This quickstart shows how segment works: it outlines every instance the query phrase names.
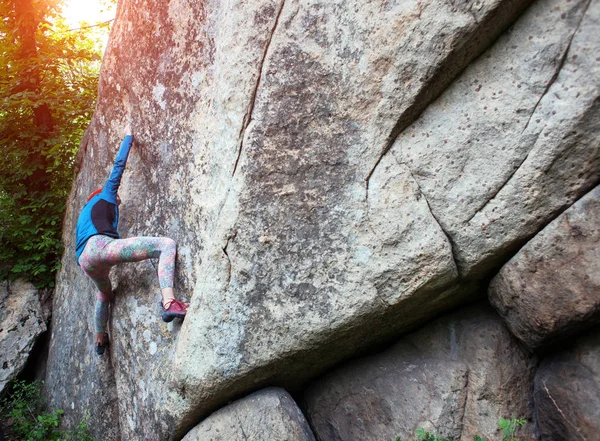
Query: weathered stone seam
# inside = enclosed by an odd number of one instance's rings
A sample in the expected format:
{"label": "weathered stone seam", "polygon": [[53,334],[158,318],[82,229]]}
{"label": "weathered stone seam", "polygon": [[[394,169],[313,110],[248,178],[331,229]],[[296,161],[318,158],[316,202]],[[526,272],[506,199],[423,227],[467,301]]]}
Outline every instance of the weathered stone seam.
{"label": "weathered stone seam", "polygon": [[279,22],[279,20],[285,4],[285,0],[282,0],[273,27],[270,32],[263,54],[259,69],[257,81],[252,93],[248,110],[245,115],[243,121],[240,131],[238,152],[233,171],[231,176],[235,175],[242,152],[245,134],[249,125],[252,120],[252,116],[255,105],[256,98],[263,74],[263,68],[266,60],[273,36],[277,29]]}
{"label": "weathered stone seam", "polygon": [[[568,56],[572,42],[582,23],[591,2],[590,0],[585,7],[578,24],[573,33],[556,69],[542,94],[535,105],[525,126],[521,133],[521,135],[525,132],[541,101],[555,82],[561,71]],[[493,200],[511,180],[527,159],[541,133],[540,131],[531,145],[531,149],[530,150],[519,164],[507,178],[498,188],[463,224],[467,224]]]}
{"label": "weathered stone seam", "polygon": [[[254,109],[257,93],[260,86],[265,61],[268,55],[268,51],[274,34],[278,26],[279,20],[285,4],[285,0],[282,0],[281,4],[264,50],[259,69],[258,78],[252,92],[248,109],[244,116],[242,124],[238,135],[239,141],[238,150],[232,173],[232,177],[235,176],[242,152],[245,134],[252,119],[252,114]],[[232,187],[229,187],[217,213],[216,220],[220,219],[221,213],[227,202]]]}
{"label": "weathered stone seam", "polygon": [[569,425],[575,429],[577,433],[583,441],[585,441],[585,437],[581,436],[580,431],[580,429],[571,422],[566,416],[556,402],[550,393],[550,392],[547,387],[546,382],[547,381],[543,380],[544,389],[547,395],[550,399],[557,410],[560,414],[564,421],[568,423]]}
{"label": "weathered stone seam", "polygon": [[532,145],[531,149],[519,163],[510,174],[504,182],[498,187],[496,191],[491,194],[489,198],[482,204],[476,210],[467,220],[462,223],[466,225],[494,199],[509,182],[525,162],[527,160],[532,149],[540,135],[539,133],[535,138],[535,140],[531,143]]}
{"label": "weathered stone seam", "polygon": [[[450,246],[452,257],[455,267],[458,273],[458,268],[457,261],[454,250],[454,246],[447,232],[443,228],[438,220],[433,213],[427,200],[417,181],[414,177],[409,167],[405,164],[401,162],[395,157],[394,158],[399,166],[404,166],[408,171],[412,179],[415,183],[420,193],[427,203],[428,209],[434,219],[446,237]],[[386,308],[390,306],[390,304],[380,293],[379,287],[375,286],[375,298]],[[370,217],[370,203],[367,197],[366,201],[367,207],[366,213],[367,225],[373,235],[377,235],[371,224]],[[380,286],[384,286],[390,280],[389,276]]]}
{"label": "weathered stone seam", "polygon": [[[397,136],[390,136],[386,142],[386,144],[383,149],[378,159],[366,178],[365,180],[366,186],[366,199],[368,203],[369,187],[370,180],[375,171],[385,155],[386,155],[391,148]],[[398,135],[407,127],[411,124],[408,121],[405,126],[398,132]]]}
{"label": "weathered stone seam", "polygon": [[225,245],[221,248],[228,262],[228,267],[227,280],[226,284],[227,286],[227,290],[228,290],[231,279],[232,265],[232,263],[228,253],[227,250],[229,243],[229,242],[235,237],[231,235],[227,237]]}
{"label": "weathered stone seam", "polygon": [[557,68],[554,73],[550,80],[546,86],[542,94],[536,103],[524,128],[521,134],[523,134],[527,128],[537,109],[541,101],[548,92],[550,88],[554,83],[563,67],[570,49],[573,40],[581,25],[589,7],[591,0],[590,0],[584,8],[582,15],[576,28],[569,40],[569,42],[561,58]]}
{"label": "weathered stone seam", "polygon": [[426,203],[429,211],[431,215],[436,222],[448,241],[453,261],[458,272],[457,258],[452,240],[449,234],[444,228],[435,215],[429,203],[425,194],[422,190],[417,179],[414,176],[412,171],[409,166],[405,163],[399,161],[394,155],[394,158],[399,166],[406,168],[419,191]]}
{"label": "weathered stone seam", "polygon": [[459,440],[462,439],[464,430],[466,414],[466,410],[469,402],[469,387],[471,379],[470,380],[471,374],[471,369],[467,368],[466,378],[465,385],[465,395],[464,400],[462,404],[462,415],[460,425],[460,433],[458,437]]}
{"label": "weathered stone seam", "polygon": [[244,429],[243,424],[238,414],[236,412],[236,418],[238,421],[240,430],[244,439],[244,440],[248,441],[248,437]]}

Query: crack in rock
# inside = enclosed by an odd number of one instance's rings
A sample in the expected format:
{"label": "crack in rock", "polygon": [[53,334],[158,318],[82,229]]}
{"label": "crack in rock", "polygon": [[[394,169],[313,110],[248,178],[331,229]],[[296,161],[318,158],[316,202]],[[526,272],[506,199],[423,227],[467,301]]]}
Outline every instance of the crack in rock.
{"label": "crack in rock", "polygon": [[[260,64],[257,81],[252,92],[248,109],[244,116],[238,137],[239,141],[238,150],[231,177],[235,176],[243,149],[244,137],[251,120],[259,87],[260,87],[264,64],[267,58],[273,36],[278,26],[280,17],[285,4],[285,0],[282,0],[273,27],[270,32],[263,54]],[[220,219],[222,211],[227,203],[231,189],[231,185],[230,183],[222,203],[221,203],[215,219]]]}
{"label": "crack in rock", "polygon": [[450,247],[450,251],[452,256],[453,262],[458,272],[457,258],[454,247],[455,247],[450,235],[444,228],[434,213],[425,194],[422,190],[410,167],[405,163],[400,161],[394,156],[395,161],[400,167],[404,167],[408,172],[412,180],[413,180],[425,202],[431,215],[438,225],[440,229],[445,236],[447,240]]}
{"label": "crack in rock", "polygon": [[238,232],[234,231],[227,237],[225,245],[221,248],[226,258],[228,263],[227,278],[226,284],[227,286],[226,290],[228,290],[231,279],[232,267],[232,263],[229,255],[227,251],[230,241],[232,241],[235,237],[237,233]]}
{"label": "crack in rock", "polygon": [[464,400],[462,404],[462,413],[461,420],[459,426],[459,431],[458,439],[462,439],[465,425],[469,426],[465,421],[469,399],[469,387],[471,380],[471,370],[469,367],[466,372],[466,376],[464,388],[465,388]]}
{"label": "crack in rock", "polygon": [[523,134],[528,126],[540,103],[556,80],[559,74],[563,67],[570,49],[572,42],[580,27],[583,21],[592,0],[590,0],[586,5],[579,21],[575,29],[570,38],[565,50],[562,55],[558,65],[554,73],[534,107],[528,120],[522,132]]}
{"label": "crack in rock", "polygon": [[249,438],[245,432],[242,421],[238,414],[236,414],[236,418],[238,422],[241,433],[245,441],[248,441]]}
{"label": "crack in rock", "polygon": [[562,410],[558,405],[550,393],[549,389],[547,387],[546,382],[547,381],[543,380],[544,389],[547,395],[550,399],[552,402],[554,406],[560,414],[564,421],[568,423],[570,426],[574,428],[582,440],[585,441],[585,437],[583,437],[580,433],[580,429],[569,420],[566,416]]}
{"label": "crack in rock", "polygon": [[249,125],[252,120],[252,116],[259,87],[260,87],[265,62],[267,58],[272,39],[279,23],[279,20],[285,4],[285,0],[282,0],[276,18],[265,47],[259,69],[257,81],[252,93],[248,110],[245,114],[240,132],[240,140],[237,157],[233,168],[232,176],[235,175],[242,152],[245,134]]}
{"label": "crack in rock", "polygon": [[[591,2],[590,0],[586,5],[579,21],[574,31],[571,36],[552,77],[549,81],[540,97],[536,103],[524,128],[520,134],[523,135],[535,113],[540,103],[547,93],[558,77],[563,67],[568,55],[572,42],[580,27],[584,19]],[[492,201],[512,179],[527,159],[537,140],[541,134],[541,132],[536,135],[534,140],[532,141],[530,150],[519,164],[507,178],[490,197],[485,200],[480,206],[464,223],[466,225]]]}
{"label": "crack in rock", "polygon": [[[444,92],[469,64],[494,43],[494,39],[481,46],[475,48],[475,52],[469,53],[452,52],[448,56],[437,68],[433,68],[432,71],[428,70],[425,76],[425,83],[430,87],[425,87],[414,96],[408,106],[401,114],[395,124],[386,140],[379,156],[377,160],[365,179],[366,189],[366,197],[368,200],[369,183],[372,176],[385,155],[389,152],[398,136],[424,112],[430,104],[436,100]],[[457,8],[454,4],[453,0],[448,1],[455,9],[459,10],[463,13],[470,15],[475,23],[473,34],[468,41],[461,42],[463,46],[466,47],[477,40],[480,28],[485,26],[485,16],[482,23],[477,18],[475,14],[469,6],[466,10]],[[446,72],[448,67],[459,59],[467,58],[471,57],[458,71],[454,72],[452,78],[446,79],[441,79]],[[519,14],[514,20],[518,19]]]}

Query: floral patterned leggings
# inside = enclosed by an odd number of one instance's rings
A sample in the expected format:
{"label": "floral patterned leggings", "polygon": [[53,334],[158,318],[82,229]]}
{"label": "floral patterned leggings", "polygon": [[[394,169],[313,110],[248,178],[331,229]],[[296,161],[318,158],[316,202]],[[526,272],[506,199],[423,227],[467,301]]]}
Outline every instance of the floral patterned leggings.
{"label": "floral patterned leggings", "polygon": [[95,312],[95,325],[97,334],[105,332],[108,319],[108,306],[112,298],[112,288],[109,276],[110,269],[116,264],[128,262],[137,262],[152,258],[159,258],[158,269],[158,277],[161,288],[172,288],[173,286],[176,251],[176,243],[172,239],[163,237],[137,237],[125,239],[115,239],[102,235],[91,236],[88,241],[83,252],[79,258],[79,263],[84,272],[96,285],[99,291]]}

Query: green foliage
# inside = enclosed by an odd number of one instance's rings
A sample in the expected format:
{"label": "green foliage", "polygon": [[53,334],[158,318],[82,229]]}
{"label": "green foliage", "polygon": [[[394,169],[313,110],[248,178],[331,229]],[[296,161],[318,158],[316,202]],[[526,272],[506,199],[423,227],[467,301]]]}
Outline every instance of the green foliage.
{"label": "green foliage", "polygon": [[526,419],[517,419],[515,418],[511,419],[507,419],[501,418],[499,422],[497,423],[499,428],[502,429],[503,435],[503,441],[520,441],[515,436],[516,431],[519,426],[526,424]]}
{"label": "green foliage", "polygon": [[[422,428],[415,430],[415,436],[416,434],[417,438],[413,440],[414,439],[407,440],[410,441],[453,441],[452,437],[447,438],[439,437],[430,433],[425,431],[426,430]],[[402,441],[401,437],[397,437],[394,441]]]}
{"label": "green foliage", "polygon": [[65,201],[72,184],[74,159],[84,131],[92,115],[96,97],[101,56],[101,38],[108,30],[104,27],[95,27],[72,32],[58,15],[62,0],[7,0],[1,2],[0,43],[0,148],[2,155],[0,168],[0,279],[22,277],[29,279],[38,287],[53,286],[54,275],[60,265],[62,220],[65,210]]}
{"label": "green foliage", "polygon": [[[503,430],[503,436],[502,441],[519,441],[515,436],[516,430],[527,422],[525,419],[507,419],[501,418],[499,422],[497,423],[499,428]],[[415,431],[416,439],[411,439],[407,441],[453,441],[452,437],[447,438],[439,437],[430,433],[425,431],[425,429],[421,428]],[[488,441],[488,439],[479,435],[475,435],[472,441]],[[393,441],[402,441],[401,437],[397,436]]]}
{"label": "green foliage", "polygon": [[73,430],[67,431],[63,431],[61,436],[60,441],[94,441],[94,440],[88,431],[88,422],[89,414],[86,412],[85,416]]}
{"label": "green foliage", "polygon": [[0,402],[0,415],[9,422],[8,429],[11,434],[24,441],[94,441],[87,429],[87,414],[74,430],[59,430],[60,418],[65,412],[61,409],[50,412],[45,411],[41,393],[42,383],[21,381],[17,380],[12,383],[8,396]]}

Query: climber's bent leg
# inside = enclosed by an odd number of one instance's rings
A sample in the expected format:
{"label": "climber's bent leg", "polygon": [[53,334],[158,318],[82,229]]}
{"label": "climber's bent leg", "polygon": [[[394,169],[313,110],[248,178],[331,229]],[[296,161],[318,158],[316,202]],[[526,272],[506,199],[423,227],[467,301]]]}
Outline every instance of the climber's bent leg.
{"label": "climber's bent leg", "polygon": [[109,274],[111,266],[103,262],[101,257],[102,251],[112,239],[105,236],[94,236],[88,240],[84,251],[79,258],[79,262],[85,274],[94,282],[98,289],[94,318],[97,345],[104,345],[106,328],[109,317],[109,305],[112,299],[112,289]]}
{"label": "climber's bent leg", "polygon": [[161,237],[137,237],[125,239],[114,239],[104,236],[94,236],[88,241],[89,249],[87,245],[79,260],[80,264],[86,273],[96,284],[100,292],[98,301],[96,305],[96,329],[97,341],[102,342],[108,319],[108,303],[111,299],[112,293],[108,276],[111,267],[120,263],[131,262],[137,262],[152,258],[159,258],[158,271],[159,283],[162,289],[163,307],[162,317],[164,321],[170,321],[174,318],[184,318],[187,311],[187,304],[179,302],[175,299],[173,291],[174,271],[177,248],[175,241],[169,238]]}
{"label": "climber's bent leg", "polygon": [[135,237],[133,238],[112,240],[103,250],[102,260],[108,264],[113,265],[126,262],[137,262],[152,258],[159,258],[158,269],[158,275],[161,288],[173,288],[174,272],[176,252],[176,243],[172,239],[163,237]]}
{"label": "climber's bent leg", "polygon": [[135,262],[151,258],[158,258],[158,273],[159,283],[162,290],[163,304],[167,310],[174,299],[173,286],[175,262],[177,247],[175,241],[169,238],[163,237],[135,237],[126,239],[114,240],[104,249],[104,260],[112,265],[125,262]]}

